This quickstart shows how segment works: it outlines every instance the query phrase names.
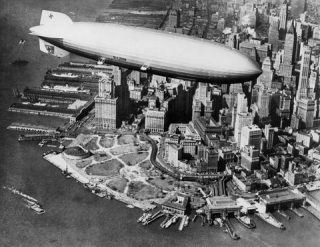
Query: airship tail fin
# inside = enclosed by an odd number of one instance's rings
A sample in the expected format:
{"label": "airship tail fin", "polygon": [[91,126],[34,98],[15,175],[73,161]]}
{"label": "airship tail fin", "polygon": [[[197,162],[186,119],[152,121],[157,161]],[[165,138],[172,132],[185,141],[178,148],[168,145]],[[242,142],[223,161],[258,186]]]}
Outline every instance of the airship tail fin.
{"label": "airship tail fin", "polygon": [[72,19],[68,16],[62,13],[51,11],[46,10],[42,10],[41,18],[40,21],[40,25],[60,25],[71,24],[73,23]]}
{"label": "airship tail fin", "polygon": [[52,55],[58,57],[64,57],[69,55],[70,54],[69,52],[58,47],[50,43],[45,41],[40,38],[39,39],[39,46],[41,51],[50,55]]}

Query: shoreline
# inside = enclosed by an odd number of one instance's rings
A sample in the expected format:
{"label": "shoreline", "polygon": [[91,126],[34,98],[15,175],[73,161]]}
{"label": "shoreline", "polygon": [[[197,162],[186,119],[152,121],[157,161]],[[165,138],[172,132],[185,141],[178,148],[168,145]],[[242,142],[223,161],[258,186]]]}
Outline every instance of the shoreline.
{"label": "shoreline", "polygon": [[[153,209],[157,206],[152,203],[153,201],[144,200],[146,201],[139,201],[129,197],[123,193],[118,192],[105,185],[101,183],[96,183],[96,187],[100,189],[102,191],[106,192],[114,197],[114,199],[115,199],[128,205],[131,205],[142,210],[146,210]],[[42,157],[46,160],[58,168],[62,171],[65,171],[67,168],[67,164],[61,156],[62,156],[61,152],[60,154],[48,154]],[[74,169],[72,166],[68,166],[68,171],[70,174],[70,176],[83,185],[85,185],[89,183],[92,183],[92,180]]]}

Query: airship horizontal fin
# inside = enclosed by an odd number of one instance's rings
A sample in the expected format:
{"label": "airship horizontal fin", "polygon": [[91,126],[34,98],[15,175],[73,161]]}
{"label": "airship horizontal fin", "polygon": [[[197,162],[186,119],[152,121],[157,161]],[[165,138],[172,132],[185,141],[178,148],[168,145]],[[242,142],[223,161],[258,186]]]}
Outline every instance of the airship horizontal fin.
{"label": "airship horizontal fin", "polygon": [[45,53],[58,57],[64,57],[70,54],[69,53],[69,52],[62,49],[52,44],[41,39],[39,39],[39,42],[40,50]]}
{"label": "airship horizontal fin", "polygon": [[71,24],[73,23],[72,19],[68,16],[62,13],[51,11],[46,10],[42,10],[41,18],[40,21],[40,25],[60,25]]}

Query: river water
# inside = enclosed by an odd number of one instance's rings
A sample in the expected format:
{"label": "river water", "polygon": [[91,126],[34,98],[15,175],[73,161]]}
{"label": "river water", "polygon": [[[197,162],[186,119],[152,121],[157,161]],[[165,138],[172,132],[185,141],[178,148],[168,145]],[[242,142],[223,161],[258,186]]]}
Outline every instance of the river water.
{"label": "river water", "polygon": [[[142,214],[140,210],[127,208],[121,203],[114,200],[104,200],[88,193],[82,186],[71,179],[67,181],[57,168],[42,159],[43,150],[35,143],[17,143],[18,133],[5,129],[13,121],[25,121],[56,126],[62,123],[55,118],[51,119],[12,113],[8,113],[7,109],[14,100],[12,93],[12,88],[17,87],[22,89],[26,86],[39,86],[46,70],[56,66],[63,61],[46,55],[39,51],[37,38],[27,35],[31,26],[38,25],[42,9],[50,9],[67,13],[72,12],[76,14],[75,19],[82,20],[93,20],[98,12],[108,7],[108,1],[93,0],[89,2],[84,0],[72,1],[53,0],[49,1],[31,0],[12,0],[8,1],[0,0],[0,133],[0,185],[12,186],[29,195],[38,199],[44,206],[47,212],[43,215],[36,215],[24,206],[19,198],[0,188],[0,246],[108,246],[220,246],[319,246],[320,240],[320,222],[305,211],[305,217],[301,219],[295,216],[289,221],[280,218],[287,227],[287,231],[282,231],[256,219],[257,229],[251,231],[234,222],[235,229],[242,239],[238,241],[233,241],[220,229],[213,227],[201,227],[199,222],[193,223],[183,231],[179,232],[176,225],[169,229],[164,230],[159,227],[160,222],[155,222],[146,228],[136,223],[136,219]],[[27,66],[18,68],[11,65],[18,42],[21,38],[26,39],[25,49],[21,56],[30,62]]]}

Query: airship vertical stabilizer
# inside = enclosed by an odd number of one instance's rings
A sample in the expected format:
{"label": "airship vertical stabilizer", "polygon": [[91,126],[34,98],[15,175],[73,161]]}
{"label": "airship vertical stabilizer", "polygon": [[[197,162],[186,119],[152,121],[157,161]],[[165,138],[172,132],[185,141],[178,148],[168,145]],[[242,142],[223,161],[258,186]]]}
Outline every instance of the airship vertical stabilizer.
{"label": "airship vertical stabilizer", "polygon": [[45,10],[42,10],[40,22],[40,25],[57,25],[72,24],[73,22],[71,18],[65,14],[57,12]]}

